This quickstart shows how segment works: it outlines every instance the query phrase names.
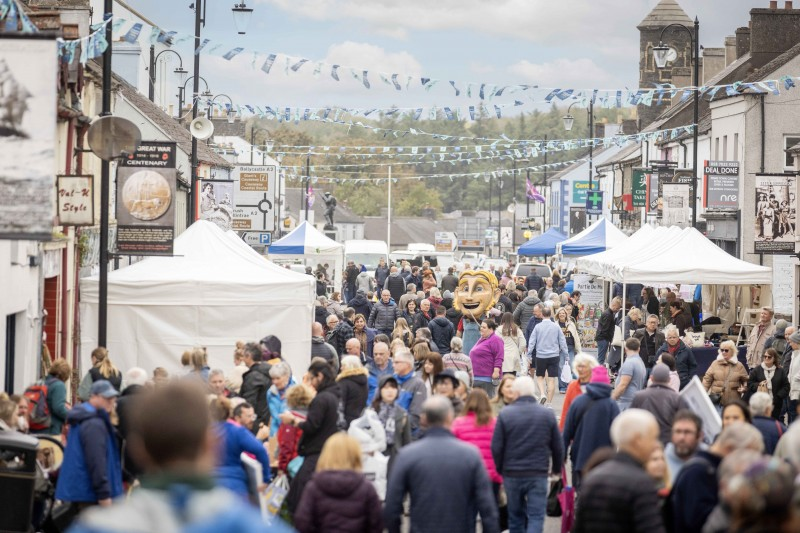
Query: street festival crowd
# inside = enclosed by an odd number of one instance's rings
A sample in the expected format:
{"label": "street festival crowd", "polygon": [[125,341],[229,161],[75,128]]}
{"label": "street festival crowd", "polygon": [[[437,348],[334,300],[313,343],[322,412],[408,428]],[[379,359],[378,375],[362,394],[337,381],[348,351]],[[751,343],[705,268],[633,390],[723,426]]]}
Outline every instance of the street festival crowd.
{"label": "street festival crowd", "polygon": [[[33,528],[79,532],[210,531],[397,532],[409,525],[413,532],[510,531],[542,532],[546,516],[561,516],[563,532],[800,532],[800,424],[795,422],[800,391],[800,331],[764,308],[746,342],[746,365],[741,362],[734,341],[724,340],[708,370],[698,377],[722,420],[722,430],[710,440],[702,419],[679,394],[695,377],[697,365],[688,333],[699,326],[699,310],[670,291],[628,286],[631,302],[615,296],[598,320],[596,357],[583,351],[576,323],[585,311],[570,274],[512,280],[511,270],[465,270],[437,276],[425,263],[422,268],[381,263],[373,274],[350,262],[344,273],[344,295],[325,296],[326,267],[311,273],[321,286],[315,309],[308,368],[292,368],[281,358],[281,339],[272,333],[257,342],[237,342],[228,368],[209,368],[205,348],[194,347],[180,355],[183,370],[176,375],[163,369],[116,368],[113,354],[100,346],[92,352],[92,366],[79,383],[77,404],[69,406],[65,384],[73,371],[64,359],[53,361],[45,378],[20,394],[0,396],[0,432],[47,433],[65,442],[63,465],[49,479],[56,492],[51,512],[34,505]],[[0,470],[12,468],[14,459],[0,454]],[[552,403],[556,394],[563,395],[563,408],[556,414]],[[258,510],[259,494],[266,501],[267,513]]]}

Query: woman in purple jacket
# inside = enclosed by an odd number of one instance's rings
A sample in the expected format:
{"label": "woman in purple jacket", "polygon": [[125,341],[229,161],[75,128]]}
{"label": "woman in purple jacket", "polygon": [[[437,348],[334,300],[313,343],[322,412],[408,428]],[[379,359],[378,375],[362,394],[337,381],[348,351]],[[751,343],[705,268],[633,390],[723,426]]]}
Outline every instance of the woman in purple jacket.
{"label": "woman in purple jacket", "polygon": [[484,319],[480,327],[480,338],[469,353],[473,368],[474,380],[474,386],[485,391],[490,398],[494,397],[496,387],[500,380],[504,355],[504,339],[494,334],[497,326],[493,319]]}

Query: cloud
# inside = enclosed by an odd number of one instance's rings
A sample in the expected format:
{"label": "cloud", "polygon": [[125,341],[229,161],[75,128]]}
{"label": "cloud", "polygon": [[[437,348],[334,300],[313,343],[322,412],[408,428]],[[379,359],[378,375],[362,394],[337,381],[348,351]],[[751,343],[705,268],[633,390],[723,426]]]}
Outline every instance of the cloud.
{"label": "cloud", "polygon": [[544,87],[567,87],[584,88],[589,80],[594,87],[602,88],[612,82],[612,78],[607,71],[594,63],[591,59],[585,58],[573,59],[559,58],[552,61],[541,63],[534,63],[524,60],[518,62],[508,67],[509,72],[519,77],[524,81]]}
{"label": "cloud", "polygon": [[422,73],[422,65],[409,53],[404,51],[398,52],[389,52],[378,46],[367,43],[360,43],[349,41],[330,46],[324,59],[326,63],[357,67],[363,67],[370,70],[377,70],[390,73],[417,74]]}

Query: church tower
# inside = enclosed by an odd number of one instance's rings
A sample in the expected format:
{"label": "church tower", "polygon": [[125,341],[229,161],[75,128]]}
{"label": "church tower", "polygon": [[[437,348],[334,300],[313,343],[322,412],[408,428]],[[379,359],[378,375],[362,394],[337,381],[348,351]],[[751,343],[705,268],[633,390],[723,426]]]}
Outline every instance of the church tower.
{"label": "church tower", "polygon": [[[693,22],[675,0],[660,0],[654,8],[636,27],[640,32],[639,88],[650,88],[662,83],[671,83],[677,86],[691,86],[692,60],[693,53],[690,34],[682,28],[673,27],[664,32],[663,43],[671,48],[669,55],[670,59],[664,69],[657,69],[653,57],[652,48],[658,45],[662,30],[671,24],[681,24],[687,27],[694,38]],[[666,97],[661,105],[646,106],[639,104],[638,115],[640,119],[640,128],[644,128],[651,123],[666,109],[670,102]]]}

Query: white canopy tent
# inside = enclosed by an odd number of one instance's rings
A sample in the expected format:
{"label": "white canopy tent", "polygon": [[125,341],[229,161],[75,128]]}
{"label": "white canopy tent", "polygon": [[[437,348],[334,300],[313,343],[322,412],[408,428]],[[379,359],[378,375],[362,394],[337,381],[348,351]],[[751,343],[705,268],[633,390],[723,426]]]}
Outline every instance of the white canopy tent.
{"label": "white canopy tent", "polygon": [[286,236],[269,246],[268,253],[270,258],[302,259],[307,266],[315,267],[317,263],[329,262],[331,267],[328,272],[333,276],[334,286],[337,291],[341,290],[342,273],[344,269],[344,245],[333,240],[326,236],[305,220]]}
{"label": "white canopy tent", "polygon": [[[124,371],[137,365],[149,371],[160,365],[172,372],[180,372],[180,353],[193,346],[204,346],[209,350],[209,366],[225,368],[232,364],[232,353],[237,340],[256,341],[271,333],[282,340],[282,354],[295,373],[302,372],[309,362],[314,281],[308,276],[284,269],[264,259],[230,232],[225,233],[212,223],[200,220],[196,222],[175,240],[175,255],[171,257],[152,257],[108,274],[108,349],[115,364]],[[81,279],[81,361],[84,369],[89,367],[91,350],[97,346],[98,300],[98,277]]]}

